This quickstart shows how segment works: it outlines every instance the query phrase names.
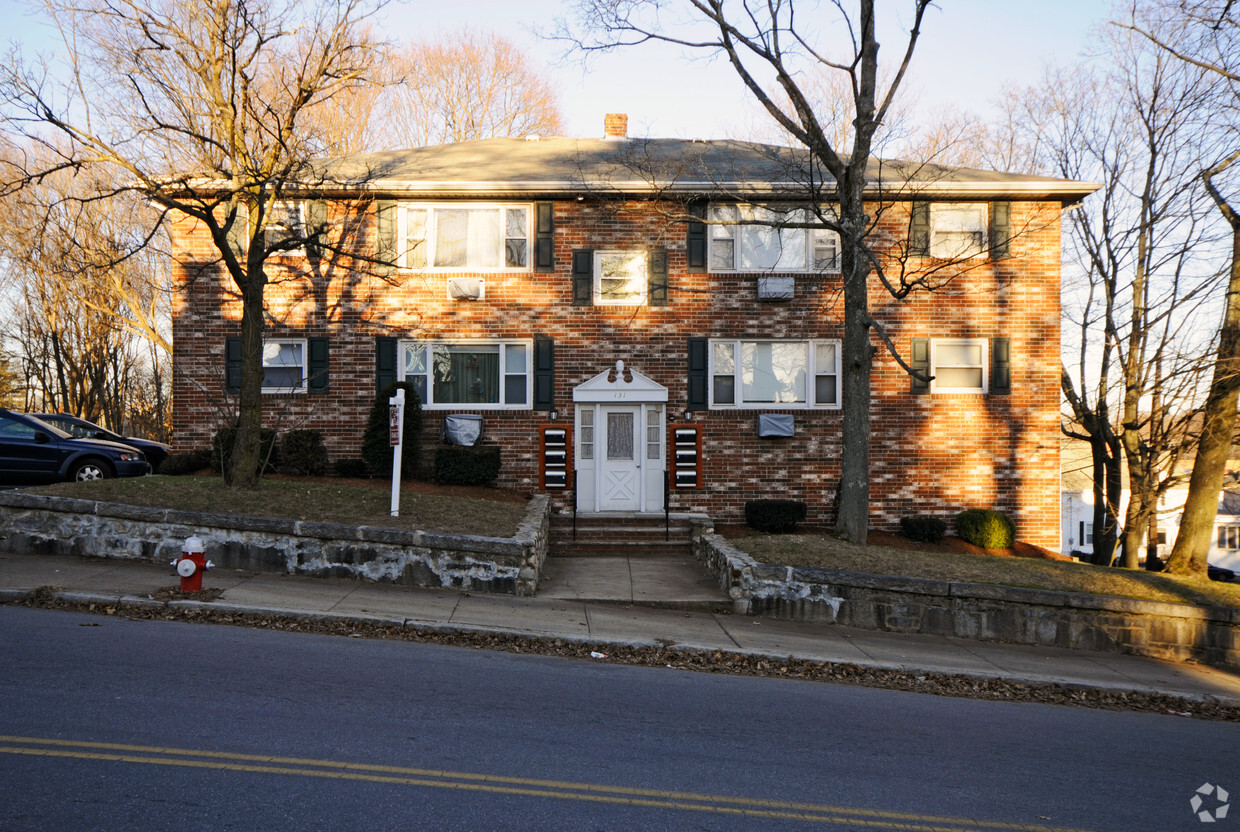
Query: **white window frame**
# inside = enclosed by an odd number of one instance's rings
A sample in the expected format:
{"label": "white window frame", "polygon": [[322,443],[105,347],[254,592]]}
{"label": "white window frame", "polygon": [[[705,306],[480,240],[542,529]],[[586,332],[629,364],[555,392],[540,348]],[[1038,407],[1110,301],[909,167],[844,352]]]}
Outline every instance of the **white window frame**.
{"label": "white window frame", "polygon": [[[309,352],[307,339],[301,338],[264,338],[262,342],[263,347],[262,364],[264,372],[261,390],[263,394],[297,394],[306,393],[308,388],[308,372]],[[295,345],[300,347],[301,355],[301,380],[299,385],[294,387],[267,385],[266,372],[268,367],[291,366],[296,365],[276,365],[268,364],[267,349],[268,345]]]}
{"label": "white window frame", "polygon": [[[496,339],[426,340],[409,339],[398,342],[398,380],[407,382],[406,365],[406,352],[408,348],[420,346],[426,350],[424,360],[425,370],[422,374],[427,400],[420,403],[423,410],[477,410],[512,411],[533,409],[534,375],[534,343],[532,339]],[[435,346],[450,347],[499,347],[499,402],[493,403],[443,403],[434,401],[434,377],[432,359]],[[517,373],[507,373],[507,349],[514,346],[525,347],[525,402],[509,403],[505,400],[507,391],[506,378]]]}
{"label": "white window frame", "polygon": [[[593,253],[593,272],[592,291],[594,304],[602,306],[642,306],[648,303],[649,270],[649,254],[645,249],[623,250],[615,250],[598,250]],[[630,285],[636,284],[637,291],[631,295],[619,299],[605,297],[602,291],[603,270],[604,260],[617,257],[641,261],[641,272],[630,277]]]}
{"label": "white window frame", "polygon": [[[524,202],[402,202],[397,203],[397,267],[432,273],[526,273],[532,271],[534,242],[533,228],[534,204]],[[457,266],[435,266],[438,212],[446,210],[494,211],[499,213],[501,235],[499,239],[498,266],[465,265]],[[421,240],[423,258],[416,260],[409,242],[412,229],[409,217],[410,211],[426,211],[425,235]],[[507,241],[518,239],[525,241],[525,266],[506,266]],[[523,210],[525,214],[524,237],[507,237],[507,210]]]}
{"label": "white window frame", "polygon": [[[710,272],[726,273],[743,272],[810,274],[819,273],[838,274],[841,270],[841,243],[837,232],[823,228],[776,228],[780,220],[791,222],[810,222],[813,215],[806,209],[789,206],[766,207],[746,204],[728,203],[713,203],[708,208],[708,248],[707,261]],[[768,268],[743,268],[739,266],[746,228],[772,228],[779,234],[782,247],[785,235],[803,234],[801,258],[802,265],[781,267],[777,264]],[[764,216],[769,219],[772,225],[766,226],[756,223],[744,223]],[[820,266],[820,253],[834,252],[829,261]],[[723,254],[724,242],[730,243],[731,251],[730,257]]]}
{"label": "white window frame", "polygon": [[[935,338],[930,340],[930,372],[933,377],[930,383],[930,394],[973,394],[984,395],[989,392],[989,338]],[[939,367],[949,368],[980,369],[981,387],[953,387],[944,384],[937,379]],[[940,346],[980,346],[981,364],[939,364],[939,351]]]}
{"label": "white window frame", "polygon": [[[988,249],[989,215],[990,205],[984,201],[976,203],[930,203],[929,208],[930,239],[929,244],[929,256],[940,259],[972,259],[986,256]],[[949,230],[942,228],[952,216],[958,218],[966,212],[977,213],[980,218],[980,225],[972,232],[955,228]],[[948,241],[939,239],[940,233],[973,233],[978,235],[979,241],[976,246],[959,249],[953,246]]]}
{"label": "white window frame", "polygon": [[[767,410],[816,409],[839,410],[842,405],[842,367],[841,360],[842,342],[838,339],[801,339],[717,338],[708,341],[708,373],[709,409],[728,410]],[[806,353],[805,402],[742,402],[743,388],[741,353],[745,344],[770,344],[774,343],[804,345]],[[730,374],[716,371],[716,345],[731,344],[733,348],[733,402],[716,402],[716,377]],[[835,376],[835,401],[819,403],[817,399],[817,380],[819,376]],[[817,367],[817,348],[820,344],[833,346],[834,358],[833,367]]]}

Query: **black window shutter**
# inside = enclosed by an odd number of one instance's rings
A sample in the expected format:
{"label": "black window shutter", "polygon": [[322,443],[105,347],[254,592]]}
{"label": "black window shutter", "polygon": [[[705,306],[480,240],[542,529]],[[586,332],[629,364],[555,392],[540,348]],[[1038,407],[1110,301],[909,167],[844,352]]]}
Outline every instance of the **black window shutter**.
{"label": "black window shutter", "polygon": [[389,386],[397,381],[397,341],[396,337],[377,336],[375,340],[376,344],[376,396]]}
{"label": "black window shutter", "polygon": [[707,410],[709,405],[708,388],[708,355],[709,343],[707,338],[699,337],[690,337],[688,341],[688,410]]}
{"label": "black window shutter", "polygon": [[573,250],[572,258],[573,306],[593,306],[593,251],[589,249]]}
{"label": "black window shutter", "polygon": [[534,410],[549,411],[554,409],[554,340],[544,336],[536,336],[534,340]]}
{"label": "black window shutter", "polygon": [[651,249],[649,253],[648,288],[648,303],[652,306],[667,306],[669,302],[669,289],[668,256],[666,248],[658,247]]}
{"label": "black window shutter", "polygon": [[308,389],[310,393],[320,394],[328,392],[329,386],[329,339],[325,337],[313,337],[308,339],[308,349],[309,357],[308,368],[309,372]]}
{"label": "black window shutter", "polygon": [[534,256],[534,273],[553,273],[555,269],[554,256],[554,202],[536,202],[534,206],[535,211]]}
{"label": "black window shutter", "polygon": [[991,340],[991,351],[992,375],[990,393],[998,395],[1011,395],[1011,364],[1010,337],[996,337]]}
{"label": "black window shutter", "polygon": [[[913,369],[929,375],[930,369],[930,339],[926,337],[915,337],[911,339],[910,357],[909,364]],[[929,381],[923,381],[914,376],[910,376],[910,391],[914,394],[925,394],[929,392],[930,386]]]}
{"label": "black window shutter", "polygon": [[305,232],[309,241],[306,246],[307,254],[314,257],[321,257],[323,253],[323,239],[327,223],[327,216],[326,203],[322,200],[309,200],[306,204]]}
{"label": "black window shutter", "polygon": [[397,259],[397,217],[396,213],[397,205],[394,200],[378,200],[376,204],[377,226],[377,252],[376,256],[379,261],[390,266],[395,266]]}
{"label": "black window shutter", "polygon": [[930,206],[928,202],[920,201],[912,202],[909,230],[909,255],[914,256],[930,256]]}
{"label": "black window shutter", "polygon": [[239,393],[241,388],[242,360],[241,337],[227,337],[225,345],[225,386],[226,392],[234,394]]}
{"label": "black window shutter", "polygon": [[688,212],[692,218],[687,224],[686,246],[687,256],[687,273],[707,273],[707,264],[706,203],[698,201],[689,205]]}
{"label": "black window shutter", "polygon": [[990,203],[990,227],[989,231],[991,255],[992,259],[1003,259],[1010,256],[1010,240],[1011,236],[1010,217],[1010,202],[1003,201]]}

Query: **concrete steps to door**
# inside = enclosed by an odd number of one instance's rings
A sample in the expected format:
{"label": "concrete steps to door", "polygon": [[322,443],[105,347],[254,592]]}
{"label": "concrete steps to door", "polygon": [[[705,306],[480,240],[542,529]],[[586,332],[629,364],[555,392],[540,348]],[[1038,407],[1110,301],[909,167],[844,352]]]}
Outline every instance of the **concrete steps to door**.
{"label": "concrete steps to door", "polygon": [[673,516],[667,523],[662,515],[579,513],[575,525],[571,515],[560,515],[553,517],[548,552],[550,556],[569,557],[607,556],[612,557],[692,557],[691,526],[687,518]]}

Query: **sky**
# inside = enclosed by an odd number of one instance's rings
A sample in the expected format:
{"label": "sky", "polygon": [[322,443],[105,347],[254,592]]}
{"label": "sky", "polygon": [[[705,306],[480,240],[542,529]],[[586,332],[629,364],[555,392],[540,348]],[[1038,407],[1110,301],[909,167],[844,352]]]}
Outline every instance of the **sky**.
{"label": "sky", "polygon": [[[563,56],[563,46],[541,39],[535,31],[548,29],[556,18],[570,15],[571,4],[562,0],[465,0],[429,3],[424,0],[404,0],[385,7],[378,22],[382,33],[397,42],[438,37],[464,26],[501,33],[521,46],[559,90],[568,136],[599,137],[605,113],[627,113],[631,136],[683,138],[724,138],[755,119],[746,95],[726,62],[702,60],[670,46],[652,45],[631,48],[591,59],[588,65]],[[982,115],[1006,85],[1036,84],[1046,61],[1071,62],[1088,46],[1091,30],[1106,21],[1110,3],[1102,0],[941,0],[928,12],[907,83],[923,106],[968,109]],[[0,0],[9,40],[22,43],[26,54],[55,47],[55,34],[19,0]],[[879,40],[891,53],[902,47],[903,31],[892,21],[880,20]],[[887,0],[879,5],[903,10],[912,4],[908,0]],[[813,3],[806,0],[799,8],[812,9]]]}

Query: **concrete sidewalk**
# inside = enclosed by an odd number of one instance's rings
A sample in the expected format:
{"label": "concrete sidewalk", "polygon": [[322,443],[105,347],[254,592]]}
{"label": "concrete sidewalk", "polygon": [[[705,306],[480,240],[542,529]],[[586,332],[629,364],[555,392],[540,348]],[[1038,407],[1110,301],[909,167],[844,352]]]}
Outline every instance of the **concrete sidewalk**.
{"label": "concrete sidewalk", "polygon": [[[827,662],[913,673],[938,673],[1037,685],[1057,685],[1088,690],[1170,695],[1188,701],[1240,706],[1240,673],[1194,664],[1174,663],[1129,655],[1034,647],[922,635],[898,634],[744,616],[715,611],[727,598],[684,561],[592,564],[584,559],[566,558],[549,560],[546,588],[534,599],[343,580],[223,570],[208,571],[203,586],[223,590],[215,601],[173,601],[172,605],[290,616],[336,617],[448,632],[485,632],[544,638],[551,637],[599,645],[658,646]],[[51,587],[64,599],[112,604],[155,604],[157,590],[179,585],[171,566],[132,561],[0,553],[0,601],[12,601],[39,587]],[[644,601],[673,607],[679,597],[681,609],[646,606]]]}

